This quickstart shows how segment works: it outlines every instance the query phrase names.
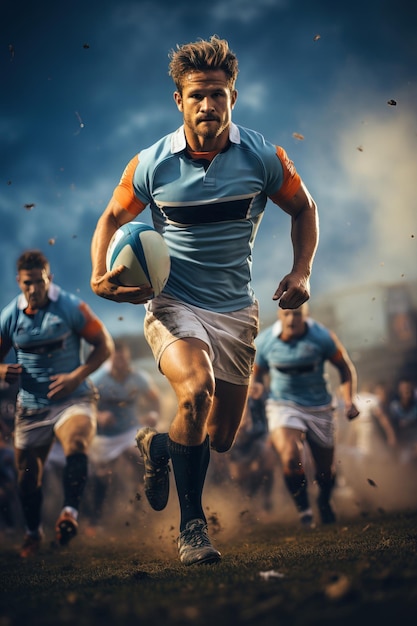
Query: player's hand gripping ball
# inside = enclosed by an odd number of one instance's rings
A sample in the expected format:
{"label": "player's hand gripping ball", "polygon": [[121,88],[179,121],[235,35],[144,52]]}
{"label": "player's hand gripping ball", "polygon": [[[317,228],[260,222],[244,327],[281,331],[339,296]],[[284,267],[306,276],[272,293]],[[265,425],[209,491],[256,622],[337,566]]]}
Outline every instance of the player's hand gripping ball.
{"label": "player's hand gripping ball", "polygon": [[129,222],[118,229],[114,234],[109,244],[106,257],[107,270],[110,271],[121,265],[125,265],[124,269],[118,278],[121,284],[125,286],[140,286],[148,283],[153,289],[155,296],[162,291],[168,279],[170,271],[170,258],[168,246],[162,236],[153,228],[145,223],[137,222]]}

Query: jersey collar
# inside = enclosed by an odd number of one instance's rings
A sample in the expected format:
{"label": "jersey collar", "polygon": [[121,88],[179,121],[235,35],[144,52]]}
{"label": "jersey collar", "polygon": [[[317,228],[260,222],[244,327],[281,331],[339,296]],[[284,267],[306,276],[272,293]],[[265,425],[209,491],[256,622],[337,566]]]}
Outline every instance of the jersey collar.
{"label": "jersey collar", "polygon": [[[171,153],[175,154],[180,152],[186,149],[186,140],[184,128],[184,125],[183,125],[173,133],[171,137]],[[229,139],[231,143],[240,144],[240,132],[238,127],[232,122],[229,127]]]}

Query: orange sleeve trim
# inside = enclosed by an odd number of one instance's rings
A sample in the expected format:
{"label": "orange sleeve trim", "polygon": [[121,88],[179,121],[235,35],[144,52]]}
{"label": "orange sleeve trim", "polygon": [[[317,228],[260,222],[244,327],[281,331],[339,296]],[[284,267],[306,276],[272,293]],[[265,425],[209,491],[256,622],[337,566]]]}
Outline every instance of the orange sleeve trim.
{"label": "orange sleeve trim", "polygon": [[89,307],[86,303],[82,302],[79,307],[83,314],[86,320],[86,322],[80,334],[82,338],[89,342],[93,342],[97,337],[97,336],[103,329],[103,323],[94,315]]}
{"label": "orange sleeve trim", "polygon": [[278,205],[282,202],[291,200],[299,189],[301,185],[301,179],[296,170],[294,165],[283,148],[277,145],[276,153],[283,167],[283,182],[278,192],[270,196],[271,200]]}
{"label": "orange sleeve trim", "polygon": [[135,155],[131,160],[126,167],[118,184],[113,193],[113,197],[129,212],[136,216],[146,207],[146,204],[142,203],[135,195],[133,187],[133,177],[137,166],[139,162],[139,155]]}
{"label": "orange sleeve trim", "polygon": [[334,354],[331,358],[332,362],[341,362],[344,360],[344,356],[341,350],[338,348]]}

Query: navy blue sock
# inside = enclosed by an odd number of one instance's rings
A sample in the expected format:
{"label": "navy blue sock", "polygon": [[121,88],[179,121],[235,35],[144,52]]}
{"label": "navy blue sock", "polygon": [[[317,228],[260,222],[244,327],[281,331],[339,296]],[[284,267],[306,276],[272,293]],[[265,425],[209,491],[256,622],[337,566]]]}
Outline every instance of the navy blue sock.
{"label": "navy blue sock", "polygon": [[174,442],[168,437],[168,449],[170,454],[178,495],[181,515],[180,524],[180,531],[184,530],[187,523],[194,519],[199,519],[206,520],[202,505],[202,494],[210,458],[209,436],[205,440],[201,445],[195,446],[184,446]]}
{"label": "navy blue sock", "polygon": [[43,496],[42,490],[39,486],[35,491],[29,492],[19,488],[19,496],[26,527],[28,530],[33,532],[37,530],[41,523],[41,512]]}
{"label": "navy blue sock", "polygon": [[288,490],[290,493],[295,503],[296,507],[299,512],[303,511],[309,508],[309,501],[307,489],[307,480],[304,471],[299,471],[299,472],[291,474],[284,473],[284,480]]}
{"label": "navy blue sock", "polygon": [[333,489],[335,485],[335,475],[331,472],[326,473],[316,474],[316,480],[320,490],[318,499],[319,503],[328,503],[330,499]]}
{"label": "navy blue sock", "polygon": [[80,501],[83,494],[87,479],[88,469],[88,462],[87,455],[82,453],[75,453],[66,457],[66,464],[64,468],[63,475],[64,501],[64,506],[68,506],[78,510],[80,505]]}

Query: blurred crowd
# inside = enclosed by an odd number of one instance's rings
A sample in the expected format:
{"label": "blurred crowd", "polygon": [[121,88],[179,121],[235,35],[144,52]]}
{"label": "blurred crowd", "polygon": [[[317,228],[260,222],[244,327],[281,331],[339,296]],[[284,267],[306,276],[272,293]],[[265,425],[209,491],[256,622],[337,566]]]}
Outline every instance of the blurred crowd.
{"label": "blurred crowd", "polygon": [[[333,505],[339,517],[365,515],[369,512],[415,506],[415,491],[413,487],[417,473],[417,385],[412,379],[402,378],[396,381],[360,384],[355,403],[361,414],[349,423],[338,409],[338,400],[335,394],[336,450],[336,483],[333,495]],[[137,502],[142,499],[143,479],[143,464],[135,445],[135,431],[143,425],[162,427],[168,418],[162,408],[165,391],[147,372],[132,365],[129,346],[123,342],[116,342],[116,355],[97,372],[94,381],[100,393],[97,434],[90,451],[90,467],[83,513],[85,535],[91,537],[106,531],[110,526],[135,514]],[[288,495],[284,487],[280,460],[271,442],[265,410],[266,393],[262,385],[254,381],[250,386],[246,412],[233,447],[225,455],[214,455],[208,478],[209,487],[215,490],[227,488],[237,496],[239,507],[252,512],[257,519],[288,521]],[[3,540],[23,526],[17,495],[13,447],[14,405],[17,389],[5,383],[0,384],[0,533]],[[55,442],[48,459],[44,479],[45,486],[44,517],[52,522],[54,500],[60,497],[61,482],[60,477],[64,464],[62,449]],[[123,382],[125,392],[122,397],[111,384],[112,376]],[[304,463],[307,471],[313,472],[306,448]],[[317,486],[312,478],[309,488],[314,491]]]}

